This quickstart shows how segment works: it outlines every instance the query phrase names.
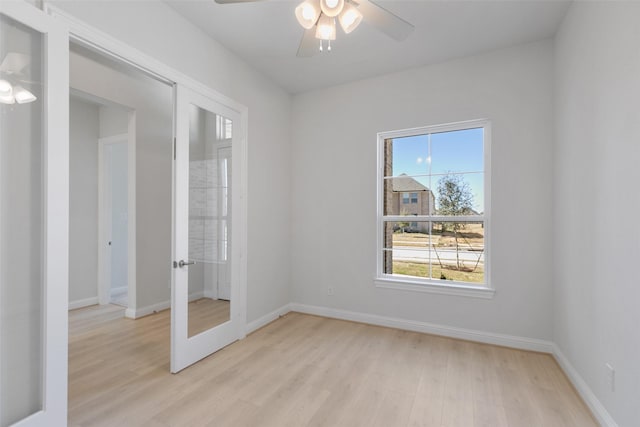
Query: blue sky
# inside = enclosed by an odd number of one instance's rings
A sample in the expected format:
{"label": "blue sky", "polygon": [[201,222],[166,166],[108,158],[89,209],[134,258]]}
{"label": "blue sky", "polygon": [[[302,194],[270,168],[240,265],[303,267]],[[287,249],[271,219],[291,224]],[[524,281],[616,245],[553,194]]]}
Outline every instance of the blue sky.
{"label": "blue sky", "polygon": [[437,198],[437,184],[442,174],[449,172],[462,173],[465,180],[469,185],[474,196],[474,208],[479,212],[484,212],[484,174],[479,172],[484,172],[483,135],[483,128],[472,129],[431,134],[400,138],[394,138],[393,143],[393,176],[404,174],[411,176],[424,185],[431,188]]}

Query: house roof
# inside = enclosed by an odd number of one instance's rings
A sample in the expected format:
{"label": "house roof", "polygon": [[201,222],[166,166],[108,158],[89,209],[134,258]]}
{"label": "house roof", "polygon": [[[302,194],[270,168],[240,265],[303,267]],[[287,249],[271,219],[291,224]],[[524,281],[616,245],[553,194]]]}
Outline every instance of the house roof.
{"label": "house roof", "polygon": [[415,191],[413,192],[422,191],[429,191],[429,189],[425,186],[420,183],[413,178],[406,175],[407,174],[402,174],[397,177],[392,179],[392,191],[397,192],[404,192]]}

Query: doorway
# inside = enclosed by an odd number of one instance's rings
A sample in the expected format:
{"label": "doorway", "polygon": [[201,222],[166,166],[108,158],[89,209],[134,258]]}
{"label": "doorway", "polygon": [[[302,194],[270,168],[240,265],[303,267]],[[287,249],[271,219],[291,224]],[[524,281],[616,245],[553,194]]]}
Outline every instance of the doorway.
{"label": "doorway", "polygon": [[[116,302],[126,308],[125,316],[134,319],[169,308],[171,275],[171,229],[173,138],[173,86],[85,45],[70,43],[70,84],[73,94],[84,102],[83,108],[71,108],[70,133],[74,133],[74,122],[88,123],[88,119],[73,119],[89,115],[91,103],[97,111],[97,130],[92,133],[95,146],[91,159],[80,163],[91,169],[92,191],[86,190],[86,197],[78,197],[83,205],[90,205],[98,221],[97,228],[84,232],[83,239],[90,231],[97,250],[92,253],[92,274],[95,280],[74,280],[73,270],[89,264],[70,261],[70,308]],[[74,187],[89,188],[89,180],[74,178],[73,159],[77,154],[71,146],[71,199],[74,200]],[[74,210],[72,202],[71,225],[77,227],[74,216],[87,216],[88,209]],[[74,297],[79,289],[85,289],[82,298]],[[73,305],[74,299],[86,302],[81,305]],[[81,253],[86,259],[88,250]]]}
{"label": "doorway", "polygon": [[128,266],[135,264],[136,241],[135,236],[135,165],[130,155],[135,152],[135,111],[97,96],[72,88],[70,92],[70,222],[69,309],[76,309],[96,304],[108,304],[114,302],[128,310],[135,306],[136,281]]}

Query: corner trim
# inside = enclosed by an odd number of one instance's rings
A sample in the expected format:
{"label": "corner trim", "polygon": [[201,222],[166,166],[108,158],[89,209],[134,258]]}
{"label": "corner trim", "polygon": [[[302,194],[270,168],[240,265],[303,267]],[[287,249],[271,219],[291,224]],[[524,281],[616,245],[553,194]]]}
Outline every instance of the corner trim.
{"label": "corner trim", "polygon": [[72,310],[81,308],[98,304],[98,297],[92,297],[86,299],[78,300],[69,302],[68,309],[68,310]]}
{"label": "corner trim", "polygon": [[246,324],[245,330],[247,335],[278,319],[281,316],[285,315],[291,311],[291,304],[287,304],[257,319]]}
{"label": "corner trim", "polygon": [[601,426],[606,427],[618,427],[618,425],[578,372],[573,366],[568,359],[562,352],[557,344],[553,343],[553,356],[567,376],[594,416]]}
{"label": "corner trim", "polygon": [[465,340],[545,353],[553,353],[553,343],[549,341],[480,331],[409,320],[330,308],[293,303],[291,303],[291,311],[370,324],[436,335]]}

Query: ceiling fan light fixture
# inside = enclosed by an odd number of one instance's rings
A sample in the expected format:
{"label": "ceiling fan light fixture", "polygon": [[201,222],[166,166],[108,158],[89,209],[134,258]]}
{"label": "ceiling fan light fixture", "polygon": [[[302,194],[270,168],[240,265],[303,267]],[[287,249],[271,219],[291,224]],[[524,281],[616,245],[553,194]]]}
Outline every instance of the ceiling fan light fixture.
{"label": "ceiling fan light fixture", "polygon": [[13,91],[12,85],[6,80],[0,80],[0,96],[4,97],[11,96]]}
{"label": "ceiling fan light fixture", "polygon": [[0,95],[0,103],[4,104],[8,104],[10,105],[15,103],[15,99],[13,95],[12,94],[10,95]]}
{"label": "ceiling fan light fixture", "polygon": [[23,104],[33,102],[38,98],[34,94],[20,86],[15,86],[13,95],[15,100],[18,104]]}
{"label": "ceiling fan light fixture", "polygon": [[295,10],[295,15],[299,23],[303,28],[307,29],[311,29],[316,23],[320,15],[320,5],[318,0],[306,0],[298,5]]}
{"label": "ceiling fan light fixture", "polygon": [[4,104],[8,104],[10,105],[15,103],[15,98],[13,94],[13,86],[6,80],[0,80],[0,103]]}
{"label": "ceiling fan light fixture", "polygon": [[336,28],[335,19],[323,14],[320,18],[317,26],[315,38],[322,40],[336,40]]}
{"label": "ceiling fan light fixture", "polygon": [[361,12],[355,7],[351,4],[347,3],[344,8],[338,19],[343,30],[346,34],[350,33],[358,27],[362,20],[363,16]]}
{"label": "ceiling fan light fixture", "polygon": [[343,9],[345,4],[344,0],[320,0],[320,6],[323,13],[324,14],[329,17],[334,17],[340,14]]}

